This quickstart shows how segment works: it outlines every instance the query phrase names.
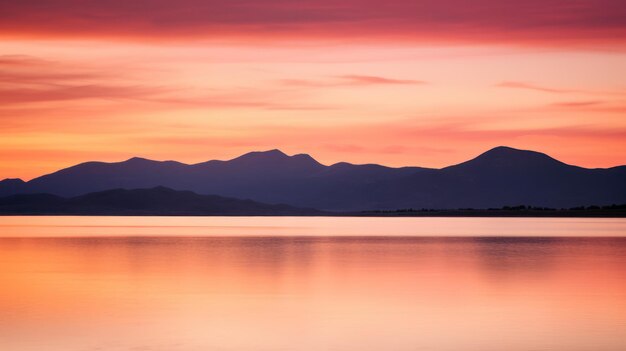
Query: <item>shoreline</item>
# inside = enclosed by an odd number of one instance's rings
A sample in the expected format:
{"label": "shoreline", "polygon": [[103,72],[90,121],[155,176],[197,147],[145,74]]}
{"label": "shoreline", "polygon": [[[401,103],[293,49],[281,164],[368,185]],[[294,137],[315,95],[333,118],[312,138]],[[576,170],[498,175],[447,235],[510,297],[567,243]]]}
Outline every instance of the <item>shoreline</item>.
{"label": "shoreline", "polygon": [[103,213],[81,213],[35,212],[13,213],[0,213],[0,217],[7,217],[30,216],[36,217],[45,216],[54,216],[107,217],[356,217],[406,218],[417,217],[454,218],[626,218],[626,210],[601,210],[597,211],[577,210],[559,210],[525,211],[485,210],[432,210],[405,212],[383,211],[348,212],[340,213],[327,212],[308,214],[229,214],[177,213],[128,213],[117,213],[113,212]]}

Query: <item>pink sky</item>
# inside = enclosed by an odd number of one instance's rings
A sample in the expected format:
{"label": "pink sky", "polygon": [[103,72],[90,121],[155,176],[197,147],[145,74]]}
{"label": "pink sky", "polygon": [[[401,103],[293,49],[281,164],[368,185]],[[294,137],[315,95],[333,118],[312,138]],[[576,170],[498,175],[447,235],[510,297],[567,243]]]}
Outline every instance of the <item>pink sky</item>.
{"label": "pink sky", "polygon": [[165,1],[55,1],[9,1],[0,3],[0,178],[19,177],[27,179],[87,160],[119,161],[134,156],[190,162],[231,158],[248,151],[279,148],[290,154],[306,152],[326,164],[340,161],[438,167],[460,162],[499,144],[545,152],[565,162],[588,167],[608,167],[626,163],[626,2],[609,0],[555,0],[507,1],[485,0],[306,1],[278,0],[206,1],[193,0]]}

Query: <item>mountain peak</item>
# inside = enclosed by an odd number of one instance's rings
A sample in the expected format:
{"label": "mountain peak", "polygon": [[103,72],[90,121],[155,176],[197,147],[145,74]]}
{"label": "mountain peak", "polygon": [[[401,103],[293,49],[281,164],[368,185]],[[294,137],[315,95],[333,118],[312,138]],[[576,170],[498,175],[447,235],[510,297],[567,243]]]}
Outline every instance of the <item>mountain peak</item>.
{"label": "mountain peak", "polygon": [[5,184],[13,184],[11,185],[25,184],[25,183],[22,179],[18,178],[5,178],[7,179],[0,180],[0,183]]}
{"label": "mountain peak", "polygon": [[255,151],[244,154],[232,160],[239,160],[260,159],[279,159],[286,158],[290,157],[278,149],[271,149],[273,150],[261,151]]}
{"label": "mountain peak", "polygon": [[516,168],[525,169],[529,167],[538,167],[561,166],[565,164],[543,153],[527,150],[523,150],[505,146],[499,146],[491,149],[470,160],[453,166],[447,167],[449,169],[465,169],[469,167],[476,167],[485,169],[498,168]]}
{"label": "mountain peak", "polygon": [[124,163],[132,163],[147,162],[151,162],[151,160],[145,158],[134,156],[136,157],[132,157],[125,161],[122,162]]}
{"label": "mountain peak", "polygon": [[13,195],[11,194],[17,193],[22,190],[26,187],[26,183],[22,179],[16,178],[8,178],[0,181],[0,196]]}
{"label": "mountain peak", "polygon": [[[258,171],[274,173],[279,172],[312,172],[325,167],[307,154],[298,154],[290,156],[277,149],[272,149],[274,150],[250,152],[234,159],[228,161],[232,166],[241,167],[252,167]],[[246,168],[241,169],[243,172]]]}
{"label": "mountain peak", "polygon": [[279,149],[272,149],[270,150],[257,152],[260,154],[268,156],[279,157],[290,157]]}
{"label": "mountain peak", "polygon": [[317,165],[321,165],[320,163],[311,156],[309,154],[301,153],[302,154],[297,154],[290,157],[295,160],[299,160],[303,162],[312,163]]}
{"label": "mountain peak", "polygon": [[493,148],[483,153],[483,154],[494,153],[506,153],[523,152],[527,150],[522,150],[506,146],[497,146]]}
{"label": "mountain peak", "polygon": [[483,153],[474,159],[485,158],[496,159],[505,157],[520,160],[538,159],[549,160],[560,163],[560,162],[547,155],[543,153],[529,150],[518,149],[506,146],[497,146]]}

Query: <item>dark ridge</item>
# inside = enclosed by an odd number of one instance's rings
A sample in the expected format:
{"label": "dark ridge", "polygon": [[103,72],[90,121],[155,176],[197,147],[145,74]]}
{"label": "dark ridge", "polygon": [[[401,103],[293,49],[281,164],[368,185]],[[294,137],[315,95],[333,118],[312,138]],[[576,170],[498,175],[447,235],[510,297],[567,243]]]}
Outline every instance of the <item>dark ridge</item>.
{"label": "dark ridge", "polygon": [[261,203],[250,200],[243,200],[212,195],[201,195],[188,191],[177,191],[164,187],[157,187],[150,189],[115,189],[69,198],[65,198],[48,194],[21,194],[0,198],[0,215],[18,215],[22,214],[35,215],[151,215],[228,216],[232,215],[241,216],[253,216],[322,215],[323,212],[312,209],[298,208],[281,204],[274,205]]}

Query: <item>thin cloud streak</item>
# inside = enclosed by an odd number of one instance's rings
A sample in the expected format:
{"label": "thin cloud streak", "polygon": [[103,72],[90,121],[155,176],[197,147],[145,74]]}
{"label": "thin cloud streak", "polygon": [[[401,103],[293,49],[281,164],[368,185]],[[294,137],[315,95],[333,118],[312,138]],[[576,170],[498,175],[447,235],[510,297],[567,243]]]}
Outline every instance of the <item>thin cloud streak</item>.
{"label": "thin cloud streak", "polygon": [[343,76],[339,76],[339,78],[344,79],[353,84],[357,85],[361,84],[364,85],[418,85],[427,84],[427,82],[419,80],[402,79],[398,79],[388,78],[376,76],[354,75],[345,75]]}
{"label": "thin cloud streak", "polygon": [[[30,104],[62,102],[66,104],[64,109],[69,109],[73,103],[88,99],[95,99],[109,102],[124,104],[124,109],[128,109],[128,103],[143,104],[145,109],[149,110],[151,105],[155,108],[244,109],[279,110],[328,110],[341,108],[327,104],[316,104],[298,101],[293,95],[279,90],[260,87],[248,88],[228,88],[214,89],[186,86],[170,82],[158,85],[149,79],[140,76],[132,77],[125,77],[118,72],[134,71],[132,67],[127,69],[115,68],[97,68],[81,65],[43,60],[35,57],[20,55],[6,55],[0,57],[0,120],[3,116],[2,111],[19,104],[28,111]],[[49,109],[58,109],[58,105],[51,105]],[[13,66],[18,69],[6,69]]]}
{"label": "thin cloud streak", "polygon": [[356,75],[340,75],[328,80],[287,79],[279,80],[279,84],[286,86],[293,87],[319,88],[338,87],[378,86],[405,85],[424,85],[429,83],[421,80],[401,79],[390,78],[378,76]]}
{"label": "thin cloud streak", "polygon": [[14,89],[0,89],[0,102],[4,105],[18,104],[40,102],[47,102],[77,100],[90,99],[115,100],[141,100],[160,92],[159,90],[151,87],[103,85],[94,84],[89,85],[55,86],[48,89],[26,89],[22,88]]}
{"label": "thin cloud streak", "polygon": [[575,108],[582,108],[601,105],[605,103],[605,101],[599,101],[595,100],[597,101],[570,101],[554,103],[549,106],[553,106],[558,107]]}
{"label": "thin cloud streak", "polygon": [[501,88],[519,89],[536,91],[557,94],[576,94],[599,95],[626,96],[626,91],[604,91],[588,90],[580,89],[558,88],[543,86],[525,82],[513,81],[505,81],[498,83],[494,86]]}
{"label": "thin cloud streak", "polygon": [[51,62],[45,60],[39,59],[39,58],[27,55],[0,55],[0,67],[5,68],[25,67],[30,66],[48,64]]}
{"label": "thin cloud streak", "polygon": [[[264,92],[252,89],[244,92],[224,94],[223,93],[198,95],[188,89],[134,85],[121,85],[92,84],[88,85],[55,85],[51,87],[27,88],[12,88],[0,89],[0,103],[5,106],[0,107],[0,111],[8,106],[21,104],[65,101],[69,102],[90,99],[124,102],[131,102],[156,105],[153,108],[199,108],[222,109],[253,109],[276,110],[303,110],[310,111],[339,109],[339,106],[294,102],[284,97],[278,96],[273,92]],[[150,106],[145,106],[148,111]]]}
{"label": "thin cloud streak", "polygon": [[543,92],[554,93],[558,94],[573,93],[580,93],[585,92],[580,90],[566,89],[546,87],[532,84],[523,82],[511,81],[507,81],[496,84],[497,87],[518,89],[533,90]]}

